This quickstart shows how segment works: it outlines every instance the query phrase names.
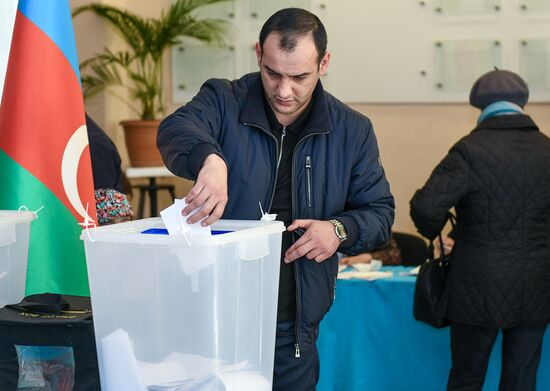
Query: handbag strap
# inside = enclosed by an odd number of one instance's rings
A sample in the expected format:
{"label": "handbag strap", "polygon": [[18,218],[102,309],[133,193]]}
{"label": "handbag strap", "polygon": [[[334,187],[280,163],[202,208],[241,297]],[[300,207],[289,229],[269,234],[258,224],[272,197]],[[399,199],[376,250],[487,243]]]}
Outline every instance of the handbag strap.
{"label": "handbag strap", "polygon": [[[436,239],[439,241],[440,255],[439,261],[440,266],[445,266],[449,264],[451,256],[445,253],[444,248],[443,237],[440,231]],[[452,231],[454,231],[456,227],[456,216],[452,213],[448,211],[446,221],[450,221],[452,227]],[[435,239],[431,241],[429,245],[428,250],[429,259],[435,260],[434,249],[434,243]]]}

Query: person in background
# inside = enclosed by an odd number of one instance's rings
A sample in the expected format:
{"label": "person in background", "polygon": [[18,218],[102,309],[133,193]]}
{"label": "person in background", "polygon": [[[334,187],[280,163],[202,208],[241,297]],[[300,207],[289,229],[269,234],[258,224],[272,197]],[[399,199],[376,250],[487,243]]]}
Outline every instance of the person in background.
{"label": "person in background", "polygon": [[449,210],[455,206],[457,222],[454,232],[454,244],[448,280],[449,296],[447,315],[451,322],[451,341],[452,363],[447,386],[447,390],[482,390],[490,354],[498,332],[502,330],[502,364],[499,391],[535,391],[537,370],[539,365],[543,336],[550,319],[550,139],[540,132],[536,124],[523,110],[529,95],[527,84],[517,74],[504,70],[494,70],[480,77],[474,84],[470,94],[470,104],[482,110],[476,128],[453,146],[447,155],[434,170],[423,188],[417,191],[411,201],[411,215],[420,233],[429,239],[434,239],[442,229]]}
{"label": "person in background", "polygon": [[134,213],[128,200],[126,195],[114,189],[95,189],[96,206],[98,225],[105,225],[131,221],[134,217]]}
{"label": "person in background", "polygon": [[330,58],[325,28],[317,16],[303,9],[291,8],[278,11],[268,19],[261,29],[256,51],[260,71],[232,81],[216,79],[208,80],[192,100],[165,119],[159,127],[157,143],[166,165],[175,175],[194,180],[195,185],[186,197],[188,205],[182,212],[190,224],[199,221],[208,226],[220,218],[260,220],[259,202],[268,213],[276,213],[288,228],[283,234],[273,384],[273,390],[314,390],[319,376],[319,363],[316,345],[319,323],[332,304],[338,268],[337,251],[353,254],[369,251],[388,241],[394,217],[394,201],[381,163],[375,135],[370,121],[338,100],[323,89],[320,77],[327,72]]}
{"label": "person in background", "polygon": [[134,215],[126,194],[131,194],[131,187],[128,180],[124,175],[121,169],[121,158],[115,145],[105,132],[86,114],[86,124],[88,132],[88,136],[96,202],[96,206],[98,225],[104,225],[122,222],[131,220]]}
{"label": "person in background", "polygon": [[380,260],[383,265],[390,266],[401,265],[402,261],[402,257],[400,249],[396,241],[392,236],[389,243],[371,252],[359,254],[359,255],[343,257],[340,261],[341,264],[351,266],[358,263],[369,263],[373,260]]}

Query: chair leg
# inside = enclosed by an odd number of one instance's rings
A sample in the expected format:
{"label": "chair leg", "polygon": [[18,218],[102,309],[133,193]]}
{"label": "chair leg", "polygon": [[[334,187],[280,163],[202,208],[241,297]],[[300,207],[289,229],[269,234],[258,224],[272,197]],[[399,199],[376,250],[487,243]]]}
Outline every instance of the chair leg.
{"label": "chair leg", "polygon": [[138,219],[142,219],[143,217],[145,200],[146,194],[146,190],[145,188],[140,186],[139,188],[140,192],[140,197],[138,209]]}
{"label": "chair leg", "polygon": [[174,186],[170,186],[168,189],[170,194],[172,198],[172,201],[175,200],[176,196],[175,198],[175,191]]}

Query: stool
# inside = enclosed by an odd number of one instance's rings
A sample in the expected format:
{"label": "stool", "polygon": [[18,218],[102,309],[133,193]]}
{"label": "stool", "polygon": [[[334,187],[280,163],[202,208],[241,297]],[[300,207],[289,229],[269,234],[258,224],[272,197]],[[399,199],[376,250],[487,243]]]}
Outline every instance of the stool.
{"label": "stool", "polygon": [[150,211],[151,217],[158,216],[157,195],[158,190],[168,190],[173,200],[175,197],[175,192],[174,185],[164,184],[160,184],[160,185],[156,183],[156,177],[149,177],[149,185],[138,185],[134,187],[139,189],[140,193],[140,197],[138,209],[138,219],[143,218],[144,211],[145,199],[147,193],[149,194],[150,206]]}

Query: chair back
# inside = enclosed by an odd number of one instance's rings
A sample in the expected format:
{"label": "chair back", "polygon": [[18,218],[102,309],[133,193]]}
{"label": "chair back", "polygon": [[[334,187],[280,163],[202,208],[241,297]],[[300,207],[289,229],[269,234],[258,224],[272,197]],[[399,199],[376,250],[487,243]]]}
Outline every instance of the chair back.
{"label": "chair back", "polygon": [[420,237],[416,235],[402,232],[393,232],[393,237],[399,248],[401,253],[402,263],[403,266],[416,266],[422,264],[428,258],[428,250],[427,243]]}

